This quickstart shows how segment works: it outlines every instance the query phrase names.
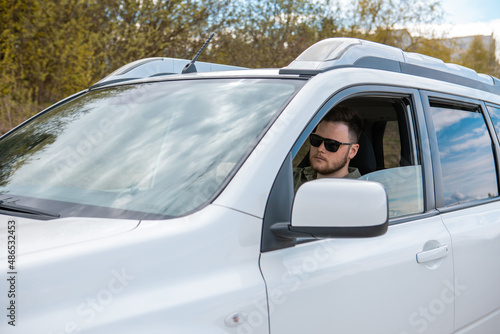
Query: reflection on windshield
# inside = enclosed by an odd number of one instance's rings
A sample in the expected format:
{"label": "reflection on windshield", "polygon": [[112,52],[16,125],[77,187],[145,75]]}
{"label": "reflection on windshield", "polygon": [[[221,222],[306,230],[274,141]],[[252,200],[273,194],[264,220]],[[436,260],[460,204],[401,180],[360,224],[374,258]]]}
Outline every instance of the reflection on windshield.
{"label": "reflection on windshield", "polygon": [[289,80],[238,79],[234,80],[204,80],[174,81],[110,88],[89,93],[40,116],[22,128],[0,141],[0,194],[31,197],[172,216],[182,215],[204,204],[214,196],[236,165],[249,153],[261,134],[302,82]]}
{"label": "reflection on windshield", "polygon": [[431,110],[438,143],[443,179],[445,205],[451,205],[491,197],[498,195],[495,164],[493,156],[491,139],[482,115],[477,112],[433,107]]}

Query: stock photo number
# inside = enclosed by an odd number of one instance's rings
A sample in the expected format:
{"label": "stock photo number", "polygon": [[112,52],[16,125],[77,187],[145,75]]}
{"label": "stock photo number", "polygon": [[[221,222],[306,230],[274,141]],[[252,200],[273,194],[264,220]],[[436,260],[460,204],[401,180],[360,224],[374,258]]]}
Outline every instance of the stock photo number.
{"label": "stock photo number", "polygon": [[9,220],[7,227],[7,270],[6,274],[7,278],[7,294],[8,302],[6,310],[7,310],[7,314],[8,324],[15,327],[16,317],[16,281],[17,277],[16,260],[16,249],[17,245],[16,234],[16,229],[17,225],[15,220]]}

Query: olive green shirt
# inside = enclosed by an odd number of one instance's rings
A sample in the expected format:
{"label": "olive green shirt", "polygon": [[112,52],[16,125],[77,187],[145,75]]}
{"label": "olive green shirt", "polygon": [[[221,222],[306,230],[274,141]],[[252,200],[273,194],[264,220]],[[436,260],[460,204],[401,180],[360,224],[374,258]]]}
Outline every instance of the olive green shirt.
{"label": "olive green shirt", "polygon": [[[295,194],[299,187],[305,182],[313,180],[317,178],[317,172],[315,171],[310,167],[298,168],[294,168],[294,188]],[[343,178],[347,178],[356,179],[362,176],[358,169],[354,167],[348,167],[348,174]]]}

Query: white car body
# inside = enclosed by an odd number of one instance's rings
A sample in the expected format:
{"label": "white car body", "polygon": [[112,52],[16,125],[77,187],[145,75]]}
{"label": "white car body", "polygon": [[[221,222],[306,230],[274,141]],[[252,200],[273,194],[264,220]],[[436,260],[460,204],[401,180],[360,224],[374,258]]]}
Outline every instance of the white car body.
{"label": "white car body", "polygon": [[[444,80],[383,69],[347,66],[337,59],[340,67],[311,74],[305,80],[292,73],[279,74],[279,70],[246,70],[189,75],[189,80],[231,78],[277,78],[281,76],[305,81],[234,172],[216,197],[192,212],[168,219],[135,219],[81,216],[39,219],[2,210],[0,217],[0,288],[3,319],[0,323],[0,332],[50,334],[83,333],[95,334],[114,333],[252,333],[256,334],[325,333],[437,333],[496,333],[500,330],[500,198],[498,194],[457,204],[444,205],[436,161],[439,157],[429,121],[431,99],[478,106],[485,116],[495,157],[499,158],[499,143],[486,107],[500,105],[500,93]],[[268,221],[274,198],[292,204],[275,189],[291,170],[290,161],[320,118],[334,105],[355,98],[357,103],[373,96],[390,101],[411,100],[410,121],[414,152],[423,175],[414,179],[420,185],[416,212],[392,216],[386,207],[393,208],[390,186],[368,181],[352,180],[317,180],[298,190],[290,221],[284,221],[275,243],[266,243],[271,234]],[[319,234],[316,238],[286,237],[301,230],[318,231],[320,226],[335,229],[385,226],[385,230],[370,237],[338,237]],[[15,267],[9,269],[8,244],[15,246]],[[332,200],[331,205],[317,204],[320,197],[329,200],[330,196],[343,196],[344,201]],[[8,243],[11,227],[10,221],[15,221],[15,243]],[[181,75],[157,80],[184,81]],[[12,303],[15,307],[14,314],[8,309]]]}

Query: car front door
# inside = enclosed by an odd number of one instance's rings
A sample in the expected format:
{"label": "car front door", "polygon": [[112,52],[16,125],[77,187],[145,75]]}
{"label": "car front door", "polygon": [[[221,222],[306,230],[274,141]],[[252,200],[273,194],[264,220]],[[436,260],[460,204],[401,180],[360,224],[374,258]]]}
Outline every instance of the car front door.
{"label": "car front door", "polygon": [[[440,333],[451,333],[453,329],[454,305],[454,289],[451,239],[437,211],[433,209],[432,178],[426,176],[432,173],[426,130],[418,92],[395,88],[369,87],[370,93],[361,87],[344,92],[344,96],[353,93],[352,98],[343,100],[343,104],[358,111],[365,121],[365,130],[375,151],[378,169],[363,175],[362,179],[380,182],[385,186],[389,199],[390,224],[386,235],[370,238],[338,238],[318,240],[297,240],[292,243],[266,242],[266,231],[270,223],[264,219],[264,241],[260,264],[267,288],[271,334],[308,333]],[[339,99],[334,97],[308,126],[300,138],[307,138],[308,134]],[[275,183],[273,190],[290,179],[283,170],[292,170],[287,161]],[[402,159],[391,165],[389,147],[396,145],[395,156],[407,155],[407,159]],[[336,204],[331,203],[331,217],[335,220]],[[353,209],[363,210],[363,203],[353,203]],[[273,192],[267,205],[273,205]],[[389,122],[395,122],[396,126],[392,131]],[[299,139],[297,145],[301,146],[305,139]],[[301,152],[297,146],[291,152]],[[396,144],[391,142],[391,138],[396,138]]]}

